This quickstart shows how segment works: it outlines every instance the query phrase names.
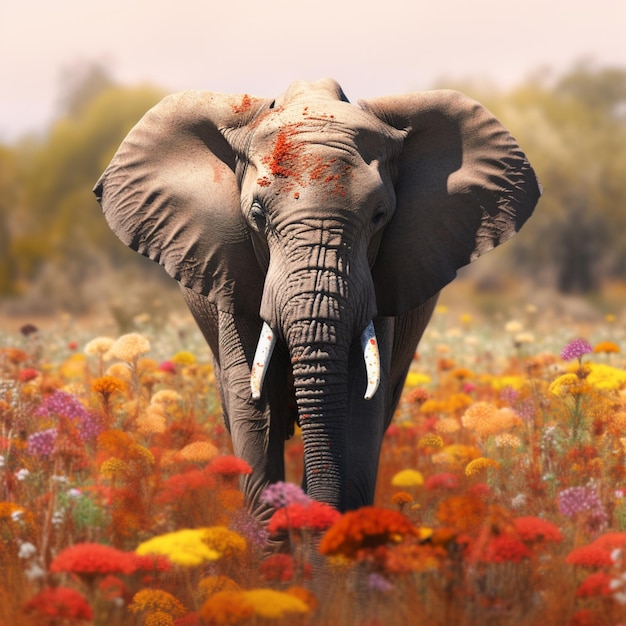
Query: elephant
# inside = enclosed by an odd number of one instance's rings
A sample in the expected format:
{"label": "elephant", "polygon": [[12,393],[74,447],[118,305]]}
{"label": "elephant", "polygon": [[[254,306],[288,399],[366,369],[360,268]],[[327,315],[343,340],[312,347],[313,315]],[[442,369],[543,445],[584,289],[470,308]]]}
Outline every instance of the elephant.
{"label": "elephant", "polygon": [[373,503],[382,441],[397,406],[414,354],[443,287],[454,279],[458,269],[515,235],[532,213],[542,192],[533,168],[513,137],[485,107],[460,92],[444,89],[349,102],[337,81],[327,78],[316,82],[296,81],[277,99],[202,91],[186,91],[167,96],[131,129],[93,189],[109,226],[125,245],[157,262],[180,284],[184,298],[212,353],[225,423],[232,439],[233,453],[252,466],[241,487],[251,512],[266,520],[270,514],[260,495],[268,485],[285,479],[284,445],[299,424],[304,456],[303,488],[310,497],[343,512]]}

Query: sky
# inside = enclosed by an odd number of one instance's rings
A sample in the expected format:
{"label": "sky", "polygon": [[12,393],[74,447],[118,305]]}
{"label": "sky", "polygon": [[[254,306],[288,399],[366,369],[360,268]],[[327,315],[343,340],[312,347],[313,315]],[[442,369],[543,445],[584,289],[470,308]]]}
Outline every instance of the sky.
{"label": "sky", "polygon": [[104,62],[118,82],[130,85],[150,83],[169,92],[192,89],[270,97],[282,93],[294,79],[337,78],[350,100],[429,89],[468,80],[481,80],[503,88],[511,88],[544,69],[557,76],[584,59],[599,67],[611,66],[626,67],[626,0],[617,0],[383,0],[129,0],[0,0],[0,142],[12,142],[27,134],[45,131],[58,113],[63,72],[81,63]]}

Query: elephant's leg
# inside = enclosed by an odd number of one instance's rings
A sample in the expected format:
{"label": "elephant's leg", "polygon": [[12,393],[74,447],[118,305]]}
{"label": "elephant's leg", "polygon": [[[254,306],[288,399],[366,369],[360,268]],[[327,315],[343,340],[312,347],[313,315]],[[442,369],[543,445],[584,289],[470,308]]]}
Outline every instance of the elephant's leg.
{"label": "elephant's leg", "polygon": [[290,417],[285,388],[287,378],[285,372],[288,359],[283,348],[277,346],[268,369],[261,399],[257,401],[252,400],[250,386],[250,371],[261,327],[260,319],[232,315],[215,309],[204,297],[186,290],[185,297],[190,309],[213,351],[223,410],[226,424],[231,436],[234,454],[248,463],[253,470],[252,474],[242,477],[241,486],[250,510],[261,519],[269,515],[269,510],[259,502],[259,497],[268,484],[284,479],[284,442],[288,435]]}
{"label": "elephant's leg", "polygon": [[350,361],[351,373],[347,430],[348,434],[346,473],[346,507],[350,509],[370,504],[374,501],[379,459],[383,436],[391,421],[401,395],[408,370],[414,357],[415,350],[433,312],[438,297],[434,297],[420,307],[396,318],[376,318],[375,325],[380,354],[381,381],[378,391],[371,400],[364,400],[363,393],[366,383],[362,354],[359,345],[353,343]]}
{"label": "elephant's leg", "polygon": [[409,369],[414,358],[415,352],[435,308],[439,295],[438,293],[417,308],[395,318],[391,359],[389,405],[386,412],[385,429],[389,426],[400,399]]}

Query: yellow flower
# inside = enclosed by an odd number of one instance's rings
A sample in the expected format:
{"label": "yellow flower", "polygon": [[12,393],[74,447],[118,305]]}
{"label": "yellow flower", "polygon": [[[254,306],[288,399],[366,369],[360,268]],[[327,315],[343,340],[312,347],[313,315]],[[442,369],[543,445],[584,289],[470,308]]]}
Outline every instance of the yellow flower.
{"label": "yellow flower", "polygon": [[564,398],[563,397],[579,395],[585,391],[586,387],[585,383],[576,373],[567,373],[560,376],[551,383],[549,387],[549,392],[558,397]]}
{"label": "yellow flower", "polygon": [[526,383],[526,379],[520,376],[499,376],[493,378],[490,383],[492,388],[496,391],[501,391],[507,388],[510,388],[516,391],[518,391],[523,388]]}
{"label": "yellow flower", "polygon": [[134,595],[128,609],[135,612],[161,611],[167,613],[172,616],[181,616],[185,614],[186,610],[182,603],[175,597],[171,594],[165,591],[157,589],[143,589]]}
{"label": "yellow flower", "polygon": [[432,462],[438,464],[464,464],[480,456],[480,451],[473,446],[468,446],[460,444],[454,444],[445,447],[438,453],[431,456]]}
{"label": "yellow flower", "polygon": [[413,487],[422,485],[424,481],[422,475],[419,471],[411,469],[406,469],[397,473],[392,477],[391,484],[397,487]]}
{"label": "yellow flower", "polygon": [[218,560],[221,555],[218,551],[208,546],[205,540],[207,528],[185,529],[156,536],[140,544],[135,550],[138,555],[154,554],[167,556],[173,563],[186,567],[197,566],[205,562]]}
{"label": "yellow flower", "polygon": [[466,466],[465,471],[466,476],[473,476],[478,474],[484,470],[490,468],[499,469],[500,465],[496,460],[483,457],[480,457],[473,460]]}
{"label": "yellow flower", "polygon": [[128,471],[128,465],[121,459],[115,457],[111,457],[103,462],[100,467],[100,473],[109,475],[113,476],[126,474]]}
{"label": "yellow flower", "polygon": [[425,374],[414,371],[409,371],[406,380],[405,385],[408,387],[416,387],[427,384],[431,382],[431,377]]}
{"label": "yellow flower", "polygon": [[434,448],[443,448],[444,442],[441,436],[433,433],[429,433],[420,438],[418,443],[418,447],[421,448],[429,447]]}
{"label": "yellow flower", "polygon": [[103,357],[110,349],[114,342],[113,338],[105,337],[96,337],[86,344],[84,349],[84,353],[89,356],[96,356]]}
{"label": "yellow flower", "polygon": [[210,548],[216,551],[221,555],[227,556],[231,556],[237,553],[243,553],[246,549],[246,540],[238,533],[223,526],[212,526],[204,529],[204,533],[203,540]]}
{"label": "yellow flower", "polygon": [[591,363],[589,373],[585,380],[589,385],[599,391],[614,391],[622,389],[626,387],[626,371],[605,364]]}
{"label": "yellow flower", "polygon": [[107,355],[111,357],[116,358],[127,363],[134,363],[138,357],[150,351],[151,348],[150,343],[144,336],[138,333],[130,333],[121,336],[116,340],[108,351]]}
{"label": "yellow flower", "polygon": [[309,608],[307,604],[300,599],[288,593],[269,589],[260,588],[242,592],[244,599],[253,606],[255,615],[265,619],[274,619],[283,618],[286,614],[295,613],[303,614],[309,612]]}
{"label": "yellow flower", "polygon": [[172,357],[171,361],[177,365],[186,366],[193,365],[196,361],[195,355],[190,352],[186,351],[180,351]]}

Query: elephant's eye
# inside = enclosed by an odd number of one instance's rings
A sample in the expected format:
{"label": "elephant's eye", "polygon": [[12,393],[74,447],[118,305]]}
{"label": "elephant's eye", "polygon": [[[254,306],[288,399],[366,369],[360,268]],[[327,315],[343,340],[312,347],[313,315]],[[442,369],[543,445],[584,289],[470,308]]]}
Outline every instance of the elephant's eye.
{"label": "elephant's eye", "polygon": [[252,205],[249,214],[249,221],[252,228],[256,231],[261,233],[265,231],[267,226],[267,216],[266,212],[264,208],[259,202],[255,201]]}
{"label": "elephant's eye", "polygon": [[385,219],[385,215],[386,215],[385,211],[383,207],[379,207],[374,213],[372,220],[372,225],[376,228],[382,225]]}

